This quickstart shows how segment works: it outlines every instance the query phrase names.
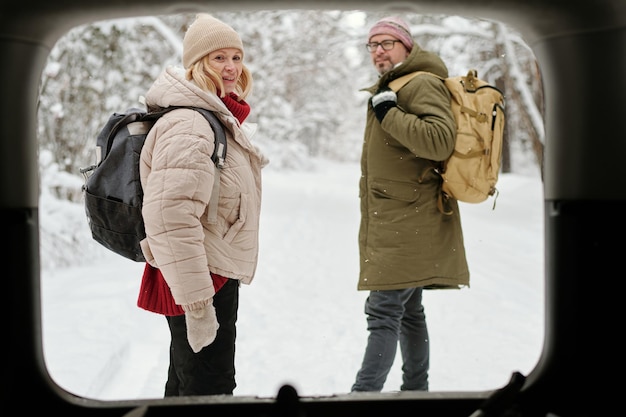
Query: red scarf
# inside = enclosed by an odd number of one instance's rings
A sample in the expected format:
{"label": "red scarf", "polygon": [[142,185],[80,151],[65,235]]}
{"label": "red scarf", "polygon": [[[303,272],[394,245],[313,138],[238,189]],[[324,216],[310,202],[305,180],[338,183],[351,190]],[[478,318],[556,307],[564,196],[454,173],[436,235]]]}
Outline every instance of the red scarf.
{"label": "red scarf", "polygon": [[[151,266],[146,262],[145,266],[137,302],[137,306],[145,310],[168,316],[174,316],[183,315],[184,311],[181,306],[175,303],[169,287],[166,282],[160,270]],[[215,274],[211,273],[215,294],[219,291],[226,282],[228,278]]]}
{"label": "red scarf", "polygon": [[[221,98],[225,105],[238,120],[241,124],[246,119],[250,112],[250,107],[248,103],[243,100],[238,100],[238,96],[234,93],[231,93]],[[218,93],[219,96],[219,90]]]}

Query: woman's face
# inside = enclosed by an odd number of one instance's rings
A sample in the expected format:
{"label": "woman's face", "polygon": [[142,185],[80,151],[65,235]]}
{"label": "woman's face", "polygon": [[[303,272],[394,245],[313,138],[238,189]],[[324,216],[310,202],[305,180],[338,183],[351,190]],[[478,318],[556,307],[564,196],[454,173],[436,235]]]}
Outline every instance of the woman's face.
{"label": "woman's face", "polygon": [[233,48],[224,48],[211,52],[208,57],[209,64],[217,73],[221,75],[224,88],[226,94],[232,93],[235,89],[238,80],[242,72],[243,62],[243,54],[239,49]]}

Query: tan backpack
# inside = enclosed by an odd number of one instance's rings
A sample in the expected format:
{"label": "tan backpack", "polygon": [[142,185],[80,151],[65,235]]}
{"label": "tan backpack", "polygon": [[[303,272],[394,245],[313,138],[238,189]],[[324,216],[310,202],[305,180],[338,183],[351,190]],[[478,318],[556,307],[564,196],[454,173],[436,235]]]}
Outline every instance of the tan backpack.
{"label": "tan backpack", "polygon": [[468,72],[467,76],[460,76],[444,78],[432,73],[419,71],[408,74],[389,83],[390,90],[397,91],[411,79],[420,74],[428,74],[443,80],[452,95],[451,106],[457,125],[455,148],[451,156],[440,164],[436,169],[443,179],[440,203],[440,210],[447,214],[451,212],[445,208],[445,201],[450,198],[469,203],[479,203],[484,201],[490,196],[498,196],[496,186],[502,158],[502,146],[505,122],[504,105],[504,96],[500,90],[477,77],[477,71],[473,69]]}

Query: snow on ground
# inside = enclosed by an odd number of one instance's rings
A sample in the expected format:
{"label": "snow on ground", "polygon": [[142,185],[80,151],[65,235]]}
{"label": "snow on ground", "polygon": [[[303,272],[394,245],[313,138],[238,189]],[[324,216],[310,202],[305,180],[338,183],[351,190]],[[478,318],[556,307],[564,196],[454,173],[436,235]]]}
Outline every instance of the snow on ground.
{"label": "snow on ground", "polygon": [[[237,396],[274,397],[283,384],[292,384],[301,396],[326,396],[349,392],[361,361],[367,336],[363,304],[368,293],[356,291],[358,271],[358,165],[325,162],[312,172],[265,171],[260,254],[257,274],[251,285],[241,287],[236,354]],[[515,370],[528,375],[540,357],[543,341],[543,188],[538,178],[506,174],[500,177],[496,209],[492,210],[493,199],[479,205],[461,204],[466,246],[471,273],[470,289],[426,291],[424,298],[431,343],[430,391],[476,391],[496,389],[506,384]],[[165,318],[135,307],[143,265],[129,261],[95,245],[93,260],[86,264],[42,270],[42,310],[44,358],[51,377],[62,389],[87,398],[110,400],[162,398],[168,363],[169,334]],[[401,378],[399,354],[384,391],[399,391]]]}

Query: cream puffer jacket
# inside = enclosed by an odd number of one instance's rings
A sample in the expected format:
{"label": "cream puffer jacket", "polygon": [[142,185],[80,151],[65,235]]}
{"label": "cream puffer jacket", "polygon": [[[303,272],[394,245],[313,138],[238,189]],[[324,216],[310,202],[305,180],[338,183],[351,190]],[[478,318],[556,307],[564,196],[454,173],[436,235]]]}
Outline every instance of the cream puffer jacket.
{"label": "cream puffer jacket", "polygon": [[213,110],[226,127],[227,153],[225,167],[221,170],[217,222],[208,220],[208,207],[212,192],[216,169],[211,157],[214,147],[214,134],[210,125],[199,112],[189,109],[178,109],[169,112],[159,119],[149,133],[141,153],[140,167],[141,181],[144,192],[143,213],[147,237],[140,243],[147,262],[160,269],[172,293],[174,300],[186,311],[200,308],[208,303],[215,294],[209,271],[248,284],[252,281],[257,267],[259,226],[261,199],[261,169],[268,161],[249,140],[257,126],[245,123],[241,125],[216,95],[202,90],[192,82],[185,80],[182,69],[168,68],[159,76],[146,95],[146,107],[195,106]]}

